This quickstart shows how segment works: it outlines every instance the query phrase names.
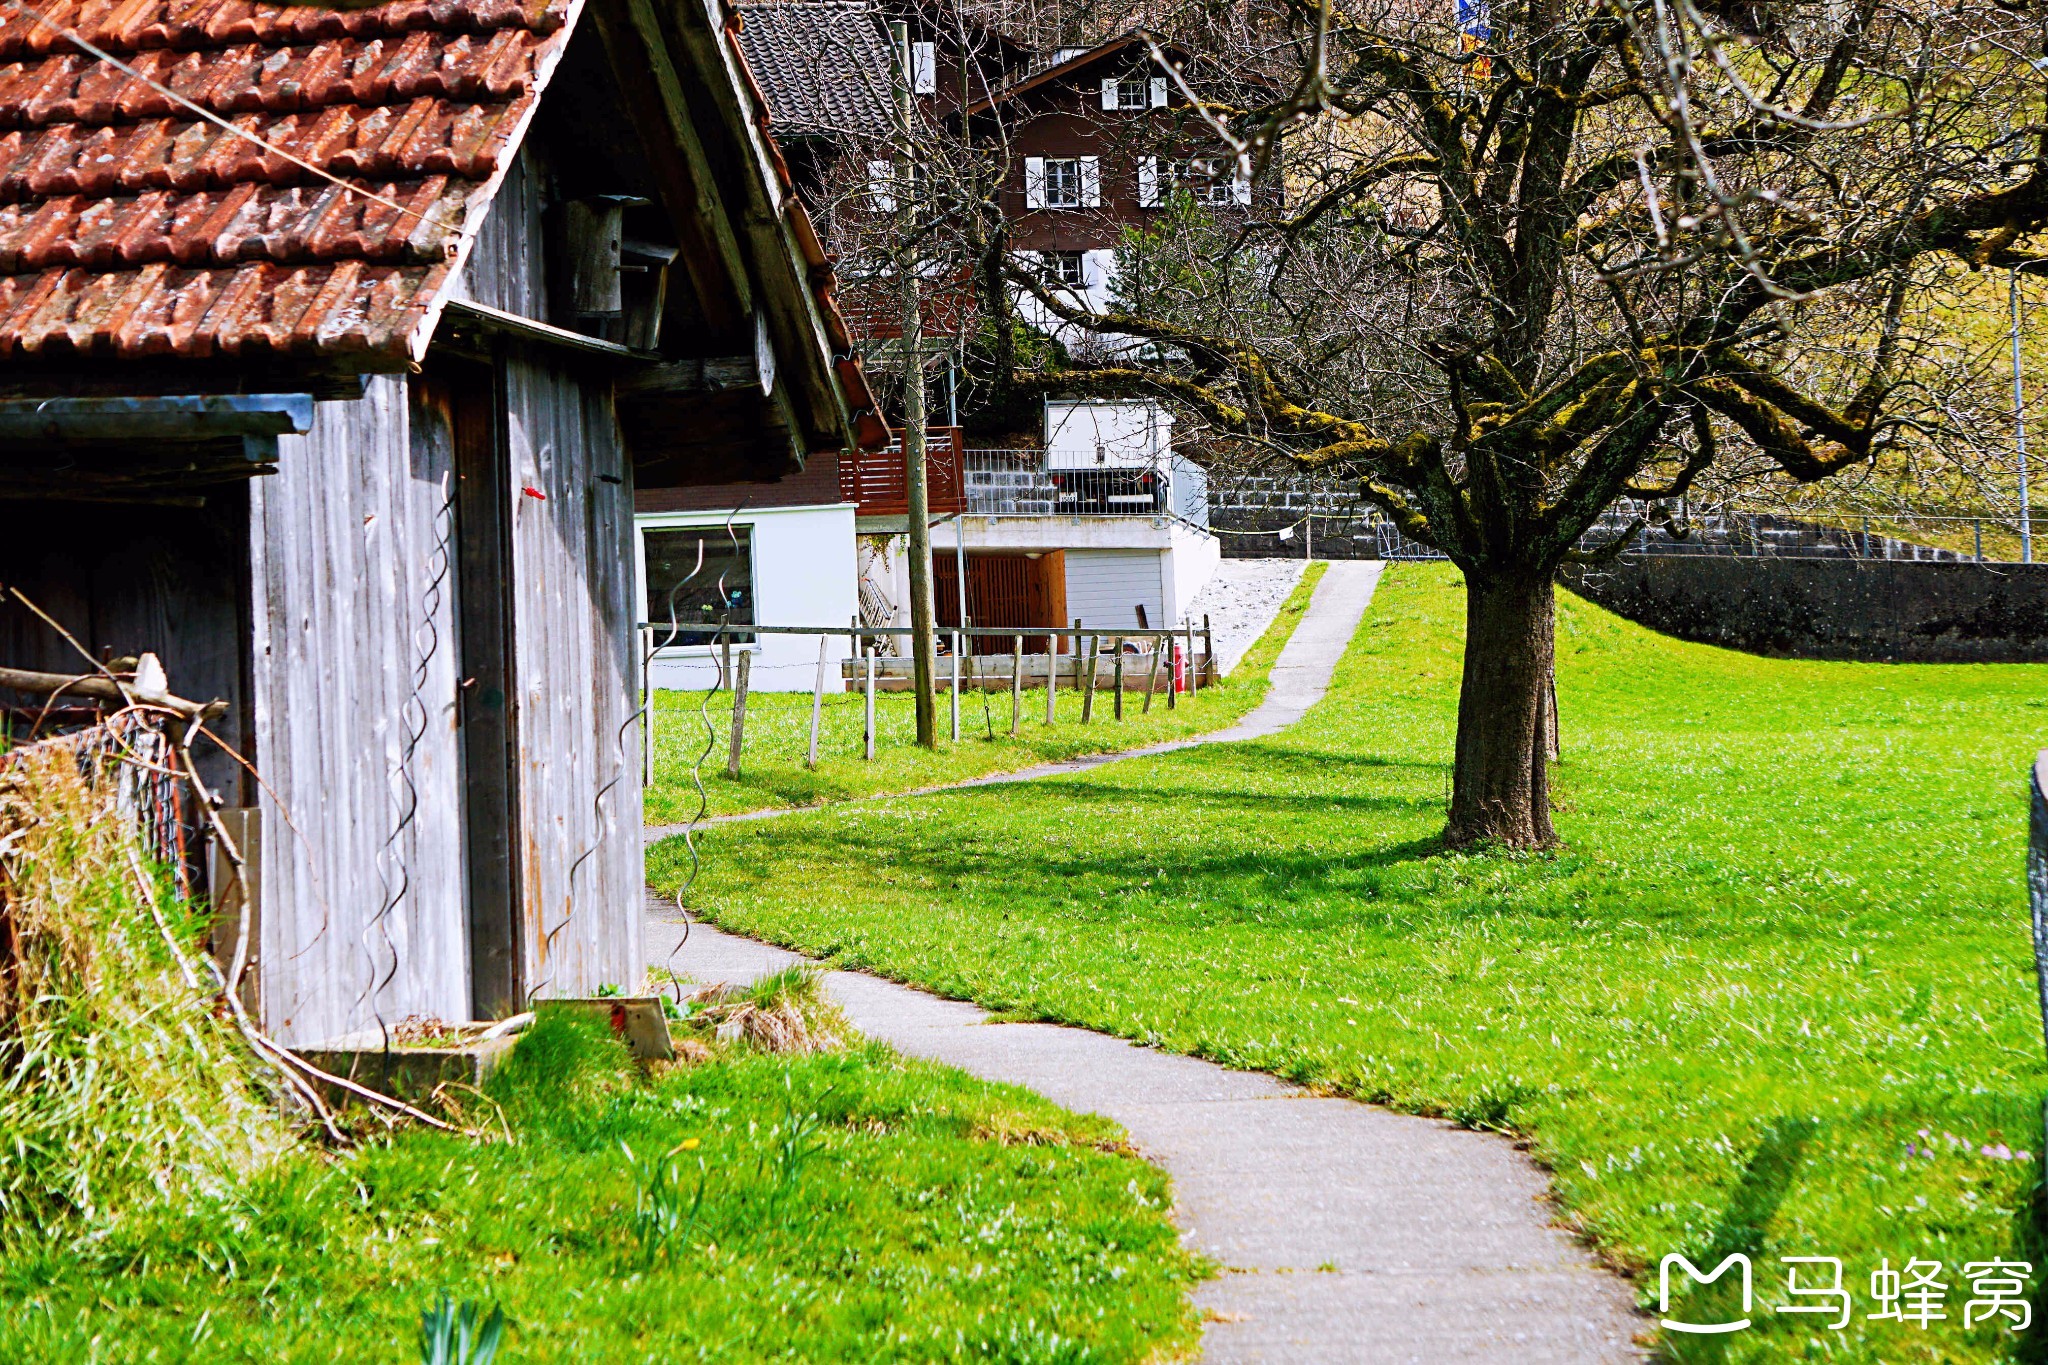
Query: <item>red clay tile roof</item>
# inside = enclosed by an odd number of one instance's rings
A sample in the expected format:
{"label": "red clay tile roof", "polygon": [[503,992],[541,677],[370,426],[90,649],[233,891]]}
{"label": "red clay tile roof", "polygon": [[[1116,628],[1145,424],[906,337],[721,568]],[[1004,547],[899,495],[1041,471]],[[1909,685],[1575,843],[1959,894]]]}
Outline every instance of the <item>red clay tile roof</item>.
{"label": "red clay tile roof", "polygon": [[[482,209],[566,39],[572,0],[404,0],[349,12],[253,5],[237,0],[39,0],[42,16],[290,157],[228,132],[22,14],[0,16],[0,358],[73,354],[107,356],[377,353],[396,361],[423,349],[428,312],[450,271],[467,208]],[[377,197],[349,192],[292,161],[295,157]]]}

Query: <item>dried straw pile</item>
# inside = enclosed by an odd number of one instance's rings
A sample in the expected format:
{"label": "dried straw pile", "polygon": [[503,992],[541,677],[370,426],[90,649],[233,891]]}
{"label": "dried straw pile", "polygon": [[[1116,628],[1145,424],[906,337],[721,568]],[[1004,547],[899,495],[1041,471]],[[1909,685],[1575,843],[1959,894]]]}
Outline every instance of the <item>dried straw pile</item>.
{"label": "dried straw pile", "polygon": [[721,984],[708,987],[690,997],[686,1024],[709,1031],[719,1043],[742,1043],[758,1051],[794,1055],[837,1050],[847,1044],[852,1031],[840,1011],[822,993],[819,969],[797,964],[740,986]]}
{"label": "dried straw pile", "polygon": [[134,817],[123,813],[116,774],[82,772],[73,748],[59,741],[15,752],[0,770],[0,1245],[69,1225],[94,1225],[157,1199],[222,1191],[286,1149],[293,1140],[255,1060],[231,1025],[215,1013],[215,991],[198,958],[199,919],[140,856]]}

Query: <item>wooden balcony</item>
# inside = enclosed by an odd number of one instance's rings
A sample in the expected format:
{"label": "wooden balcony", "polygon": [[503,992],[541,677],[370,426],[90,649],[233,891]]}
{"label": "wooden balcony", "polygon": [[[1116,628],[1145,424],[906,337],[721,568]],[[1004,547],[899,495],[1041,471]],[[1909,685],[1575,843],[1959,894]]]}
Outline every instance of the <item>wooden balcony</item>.
{"label": "wooden balcony", "polygon": [[[842,456],[840,464],[840,491],[842,499],[856,504],[858,517],[906,516],[908,512],[905,458],[899,441],[880,451],[862,451],[855,457]],[[932,517],[952,515],[964,511],[962,484],[963,450],[960,428],[928,428],[926,453],[928,510]]]}

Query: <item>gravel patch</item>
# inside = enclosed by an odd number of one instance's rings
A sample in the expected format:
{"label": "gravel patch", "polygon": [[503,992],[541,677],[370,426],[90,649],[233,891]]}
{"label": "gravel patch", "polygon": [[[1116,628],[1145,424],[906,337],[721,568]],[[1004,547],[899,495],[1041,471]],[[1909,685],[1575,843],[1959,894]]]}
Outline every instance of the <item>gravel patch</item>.
{"label": "gravel patch", "polygon": [[1213,578],[1194,598],[1187,610],[1197,623],[1205,613],[1210,618],[1219,664],[1225,674],[1230,673],[1255,641],[1263,634],[1306,571],[1306,561],[1298,559],[1224,559]]}

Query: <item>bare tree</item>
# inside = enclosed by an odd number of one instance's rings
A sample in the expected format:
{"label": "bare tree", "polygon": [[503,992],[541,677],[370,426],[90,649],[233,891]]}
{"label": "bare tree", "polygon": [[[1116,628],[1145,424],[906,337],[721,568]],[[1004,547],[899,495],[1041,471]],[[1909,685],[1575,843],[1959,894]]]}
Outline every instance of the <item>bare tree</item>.
{"label": "bare tree", "polygon": [[1480,42],[1464,42],[1443,2],[1292,0],[1249,55],[1274,81],[1260,106],[1208,109],[1215,144],[1287,191],[1283,207],[1235,218],[1182,207],[1125,244],[1121,308],[1091,316],[1015,268],[984,306],[1024,292],[1071,325],[1146,343],[1089,363],[1051,361],[1009,377],[1028,389],[1164,395],[1246,447],[1348,478],[1408,535],[1442,549],[1467,580],[1467,639],[1447,842],[1553,843],[1545,769],[1555,573],[1620,548],[1641,525],[1594,545],[1587,533],[1624,498],[1660,523],[1701,478],[1739,466],[1803,485],[1957,434],[1953,388],[1937,376],[1952,321],[1935,302],[1959,270],[2040,266],[2033,236],[2048,222],[2041,16],[2001,0],[1721,0],[1512,0],[1495,8]]}

